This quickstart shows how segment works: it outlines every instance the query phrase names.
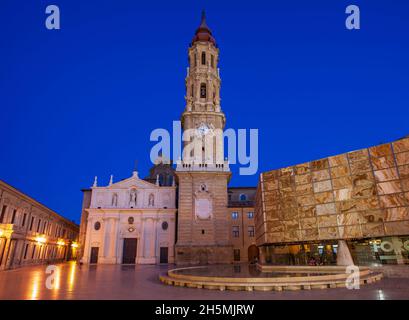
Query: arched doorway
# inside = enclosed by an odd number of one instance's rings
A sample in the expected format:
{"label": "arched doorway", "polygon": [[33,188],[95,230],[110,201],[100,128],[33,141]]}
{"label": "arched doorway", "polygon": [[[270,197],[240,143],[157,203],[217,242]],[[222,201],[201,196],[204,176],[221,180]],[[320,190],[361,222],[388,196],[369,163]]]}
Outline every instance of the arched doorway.
{"label": "arched doorway", "polygon": [[250,262],[254,262],[259,260],[259,250],[257,246],[255,245],[250,245],[248,249],[248,261]]}

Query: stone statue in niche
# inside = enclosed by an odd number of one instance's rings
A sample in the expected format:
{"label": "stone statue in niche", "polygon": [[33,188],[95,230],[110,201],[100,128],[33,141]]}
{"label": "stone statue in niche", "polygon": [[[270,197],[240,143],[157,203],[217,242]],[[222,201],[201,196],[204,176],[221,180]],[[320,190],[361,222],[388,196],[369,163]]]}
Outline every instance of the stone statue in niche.
{"label": "stone statue in niche", "polygon": [[130,198],[129,205],[132,206],[137,206],[137,193],[136,189],[132,189],[130,192]]}
{"label": "stone statue in niche", "polygon": [[149,197],[148,205],[150,206],[154,206],[154,195],[152,194],[150,194]]}
{"label": "stone statue in niche", "polygon": [[117,207],[118,203],[118,196],[115,192],[112,197],[112,201],[111,204],[113,207]]}

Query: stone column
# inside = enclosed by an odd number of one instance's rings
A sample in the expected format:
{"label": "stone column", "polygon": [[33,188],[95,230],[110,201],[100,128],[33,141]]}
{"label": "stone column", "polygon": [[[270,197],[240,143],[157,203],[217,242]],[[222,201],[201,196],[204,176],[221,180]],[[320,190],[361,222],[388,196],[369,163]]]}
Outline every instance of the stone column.
{"label": "stone column", "polygon": [[138,242],[137,259],[137,263],[140,263],[140,260],[143,259],[144,255],[144,235],[144,231],[145,219],[143,219],[141,218],[139,222],[139,235]]}
{"label": "stone column", "polygon": [[85,263],[89,263],[90,248],[91,240],[91,234],[94,222],[92,217],[89,217],[87,220],[87,226],[84,243],[84,248],[82,248],[82,257],[80,257],[80,262]]}
{"label": "stone column", "polygon": [[349,249],[347,244],[345,240],[340,240],[338,241],[337,260],[337,265],[340,266],[345,266],[354,265],[354,263]]}
{"label": "stone column", "polygon": [[7,260],[10,244],[10,239],[5,238],[4,240],[5,240],[3,247],[2,255],[0,263],[0,270],[2,270],[6,269],[6,266]]}
{"label": "stone column", "polygon": [[104,225],[105,225],[104,229],[103,244],[103,248],[101,248],[103,251],[104,262],[108,257],[109,259],[110,247],[110,243],[111,223],[110,219],[106,218],[104,218]]}
{"label": "stone column", "polygon": [[109,258],[113,261],[111,262],[117,264],[117,242],[118,234],[117,229],[118,223],[116,222],[120,219],[116,217],[112,217],[111,219],[110,217],[111,223],[111,235],[109,253]]}
{"label": "stone column", "polygon": [[154,219],[153,221],[152,232],[153,238],[152,236],[151,251],[150,249],[151,254],[151,258],[155,259],[155,263],[156,261],[156,250],[158,239],[158,234],[157,229],[158,219]]}
{"label": "stone column", "polygon": [[265,253],[266,249],[265,246],[261,246],[260,248],[259,246],[259,263],[262,264],[266,264],[266,257],[265,259],[266,251]]}
{"label": "stone column", "polygon": [[12,268],[14,260],[14,256],[16,245],[16,240],[11,240],[10,238],[10,243],[8,255],[5,264],[5,269],[9,269]]}
{"label": "stone column", "polygon": [[7,239],[5,238],[0,238],[0,268],[1,270],[2,260],[2,255],[3,255],[5,251],[5,247]]}
{"label": "stone column", "polygon": [[154,223],[153,218],[147,218],[144,225],[144,230],[143,234],[144,240],[144,262],[147,263],[155,263],[154,258],[155,237],[154,230]]}
{"label": "stone column", "polygon": [[174,251],[176,241],[175,236],[175,232],[176,228],[175,223],[175,219],[173,218],[170,219],[169,228],[169,236],[168,240],[169,246],[168,248],[169,252],[168,258],[169,256],[169,263],[173,263],[175,254]]}

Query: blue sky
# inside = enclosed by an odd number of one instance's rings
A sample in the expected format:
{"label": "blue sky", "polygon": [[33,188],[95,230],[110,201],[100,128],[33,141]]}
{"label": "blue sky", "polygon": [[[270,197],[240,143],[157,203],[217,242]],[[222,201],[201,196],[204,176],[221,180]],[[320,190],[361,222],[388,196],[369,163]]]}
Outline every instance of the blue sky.
{"label": "blue sky", "polygon": [[[221,95],[228,128],[259,128],[259,170],[264,171],[312,160],[393,140],[409,134],[409,48],[408,43],[409,1],[320,1],[316,0],[254,1],[82,1],[78,0],[28,1],[2,0],[0,4],[0,98],[1,121],[0,130],[0,178],[65,216],[79,223],[82,195],[80,189],[90,187],[96,174],[101,184],[107,184],[111,173],[117,180],[130,176],[135,159],[141,176],[146,176],[150,167],[149,152],[153,144],[148,138],[152,130],[158,128],[171,129],[173,120],[179,120],[184,107],[184,80],[187,64],[187,47],[199,23],[202,8],[206,9],[208,22],[220,47]],[[61,11],[61,30],[51,31],[45,28],[45,7],[50,4],[57,4]],[[345,28],[345,8],[350,4],[359,5],[361,12],[361,30],[350,31]],[[256,185],[258,176],[239,176],[235,165],[231,186]]]}

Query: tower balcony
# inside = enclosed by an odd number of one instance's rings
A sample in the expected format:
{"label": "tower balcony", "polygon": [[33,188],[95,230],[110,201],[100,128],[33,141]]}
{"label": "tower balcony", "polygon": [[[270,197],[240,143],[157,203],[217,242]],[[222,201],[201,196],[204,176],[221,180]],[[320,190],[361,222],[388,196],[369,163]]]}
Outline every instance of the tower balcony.
{"label": "tower balcony", "polygon": [[211,163],[203,162],[178,160],[176,163],[177,164],[176,169],[176,171],[196,171],[217,172],[230,172],[229,164],[228,160],[226,160],[221,163]]}

